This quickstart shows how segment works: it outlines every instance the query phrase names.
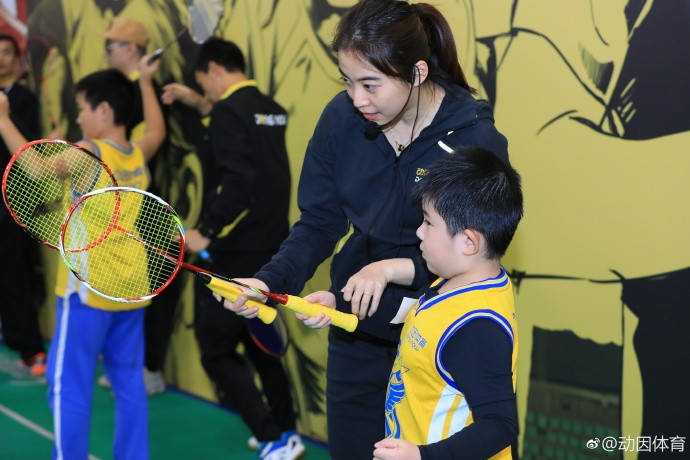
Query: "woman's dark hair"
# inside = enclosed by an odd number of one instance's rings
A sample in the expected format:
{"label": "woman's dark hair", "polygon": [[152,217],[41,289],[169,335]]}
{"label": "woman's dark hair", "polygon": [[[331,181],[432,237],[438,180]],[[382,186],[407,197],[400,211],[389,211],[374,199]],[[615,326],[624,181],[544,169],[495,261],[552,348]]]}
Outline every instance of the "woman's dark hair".
{"label": "woman's dark hair", "polygon": [[428,79],[436,83],[448,83],[460,85],[472,93],[477,92],[468,83],[458,60],[456,47],[450,26],[438,9],[427,3],[410,4],[404,1],[394,0],[362,0],[347,11],[338,24],[332,44],[332,50],[336,53],[343,51],[353,52],[385,74],[410,82],[414,80],[414,64],[420,60],[427,62],[429,69]]}

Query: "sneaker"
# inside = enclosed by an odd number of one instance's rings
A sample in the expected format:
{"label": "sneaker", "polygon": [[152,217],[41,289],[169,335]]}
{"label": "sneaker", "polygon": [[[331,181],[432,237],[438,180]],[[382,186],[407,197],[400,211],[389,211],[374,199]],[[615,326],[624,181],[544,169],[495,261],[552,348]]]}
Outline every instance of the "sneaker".
{"label": "sneaker", "polygon": [[[162,372],[158,371],[152,372],[145,368],[143,370],[144,380],[147,396],[153,396],[162,393],[166,390],[166,384]],[[111,383],[105,374],[103,374],[96,380],[99,386],[106,389],[112,389]]]}
{"label": "sneaker", "polygon": [[45,375],[46,371],[46,353],[42,352],[37,354],[26,360],[21,360],[20,364],[20,368],[26,371],[30,376],[35,377],[40,377]]}
{"label": "sneaker", "polygon": [[110,389],[113,387],[112,386],[108,378],[105,374],[102,374],[97,380],[97,384],[101,387],[105,389]]}
{"label": "sneaker", "polygon": [[305,451],[305,447],[299,434],[295,430],[284,432],[279,440],[260,443],[257,450],[258,458],[264,460],[295,460],[301,458]]}
{"label": "sneaker", "polygon": [[144,379],[147,395],[151,396],[165,392],[166,388],[166,384],[163,375],[161,371],[152,372],[145,368],[144,369]]}
{"label": "sneaker", "polygon": [[252,436],[248,438],[247,442],[247,446],[250,450],[255,451],[257,450],[259,446],[259,442],[255,436]]}

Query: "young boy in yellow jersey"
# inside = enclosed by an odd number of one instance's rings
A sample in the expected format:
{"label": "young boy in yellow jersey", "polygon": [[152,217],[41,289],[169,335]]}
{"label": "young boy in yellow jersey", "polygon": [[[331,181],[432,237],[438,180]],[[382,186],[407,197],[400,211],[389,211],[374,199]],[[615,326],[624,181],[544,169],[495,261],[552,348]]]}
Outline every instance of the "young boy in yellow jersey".
{"label": "young boy in yellow jersey", "polygon": [[[405,320],[394,366],[390,375],[385,408],[385,438],[374,445],[373,459],[386,460],[513,459],[518,426],[515,393],[517,351],[518,343],[512,284],[500,261],[508,247],[523,213],[523,203],[520,176],[513,168],[490,152],[479,147],[465,147],[443,157],[431,166],[413,190],[413,199],[422,205],[424,219],[417,231],[423,256],[429,271],[440,277],[411,305],[408,312],[398,312]],[[368,282],[379,279],[381,287],[389,284],[412,285],[415,278],[415,265],[408,259],[390,259],[372,263],[366,267]],[[333,293],[320,291],[305,297],[310,301],[334,306]],[[330,322],[322,315],[311,318],[299,315],[310,327],[321,328]],[[363,277],[352,276],[343,290],[353,290],[355,284],[366,282]],[[376,292],[375,282],[365,292]]]}
{"label": "young boy in yellow jersey", "polygon": [[[400,459],[512,459],[517,433],[517,414],[515,396],[516,366],[518,341],[512,285],[500,261],[508,247],[523,213],[523,203],[520,176],[513,168],[489,152],[477,147],[458,149],[434,164],[413,190],[413,199],[422,205],[424,219],[417,231],[423,256],[429,270],[439,277],[420,297],[406,317],[395,363],[390,377],[385,410],[386,438],[375,444],[374,458],[383,460]],[[414,274],[407,265],[388,260],[389,282],[408,282]]]}
{"label": "young boy in yellow jersey", "polygon": [[[96,366],[101,354],[105,371],[112,384],[115,400],[115,425],[113,457],[120,459],[149,459],[147,398],[142,374],[144,343],[143,334],[144,308],[148,303],[118,303],[99,296],[85,288],[68,270],[64,264],[59,264],[56,291],[57,298],[55,327],[48,356],[47,380],[49,384],[48,399],[53,415],[55,439],[52,458],[88,458],[90,416]],[[139,81],[143,101],[147,132],[133,143],[128,140],[125,127],[135,102],[135,85],[117,70],[100,71],[85,76],[74,87],[79,112],[77,120],[84,138],[77,144],[96,154],[111,168],[119,185],[145,189],[150,182],[146,162],[157,150],[165,135],[165,126],[151,81],[159,63],[148,64],[146,55],[140,62],[141,75]],[[0,134],[13,151],[21,147],[26,141],[9,119],[6,99],[0,95]]]}

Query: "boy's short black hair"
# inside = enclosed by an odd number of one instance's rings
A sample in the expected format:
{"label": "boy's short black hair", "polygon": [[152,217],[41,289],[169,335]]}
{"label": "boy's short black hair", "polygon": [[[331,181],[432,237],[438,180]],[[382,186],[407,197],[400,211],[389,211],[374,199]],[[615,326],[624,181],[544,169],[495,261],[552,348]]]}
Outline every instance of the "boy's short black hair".
{"label": "boy's short black hair", "polygon": [[7,41],[11,43],[14,49],[14,55],[18,57],[20,54],[20,48],[18,42],[14,36],[7,34],[0,34],[0,41]]}
{"label": "boy's short black hair", "polygon": [[120,71],[113,69],[97,71],[87,75],[78,81],[75,86],[75,94],[82,93],[92,109],[95,109],[101,102],[106,102],[112,107],[114,114],[114,121],[116,125],[123,126],[127,125],[132,114],[134,112],[136,95],[135,84],[126,77]]}
{"label": "boy's short black hair", "polygon": [[523,214],[523,200],[520,175],[511,166],[489,151],[480,147],[462,147],[455,149],[454,153],[445,155],[434,163],[413,190],[413,199],[418,204],[426,203],[432,205],[445,222],[451,235],[455,235],[465,229],[471,229],[482,233],[486,240],[486,256],[490,259],[498,259],[504,255],[512,239]]}
{"label": "boy's short black hair", "polygon": [[245,72],[245,60],[242,52],[237,45],[232,42],[216,37],[211,37],[202,44],[197,53],[193,67],[193,71],[207,73],[210,62],[214,62],[223,67],[229,72]]}

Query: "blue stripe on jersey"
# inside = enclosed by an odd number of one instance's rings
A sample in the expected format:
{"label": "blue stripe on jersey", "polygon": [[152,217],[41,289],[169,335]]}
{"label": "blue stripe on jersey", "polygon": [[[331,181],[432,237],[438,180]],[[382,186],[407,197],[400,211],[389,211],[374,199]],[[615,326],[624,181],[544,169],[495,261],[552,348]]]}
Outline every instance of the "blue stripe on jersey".
{"label": "blue stripe on jersey", "polygon": [[480,290],[484,290],[506,286],[509,281],[505,268],[501,267],[501,271],[497,277],[488,279],[474,283],[464,287],[452,290],[434,297],[428,301],[420,302],[419,306],[415,312],[415,316],[424,310],[432,307],[437,303],[445,300],[450,297],[472,291]]}
{"label": "blue stripe on jersey", "polygon": [[488,319],[493,321],[499,325],[508,335],[512,343],[514,343],[514,337],[512,328],[509,322],[502,316],[492,310],[474,310],[464,315],[451,324],[440,338],[436,351],[435,358],[436,369],[439,374],[446,382],[451,387],[459,391],[450,374],[442,363],[442,353],[446,343],[458,330],[469,322],[475,319]]}

